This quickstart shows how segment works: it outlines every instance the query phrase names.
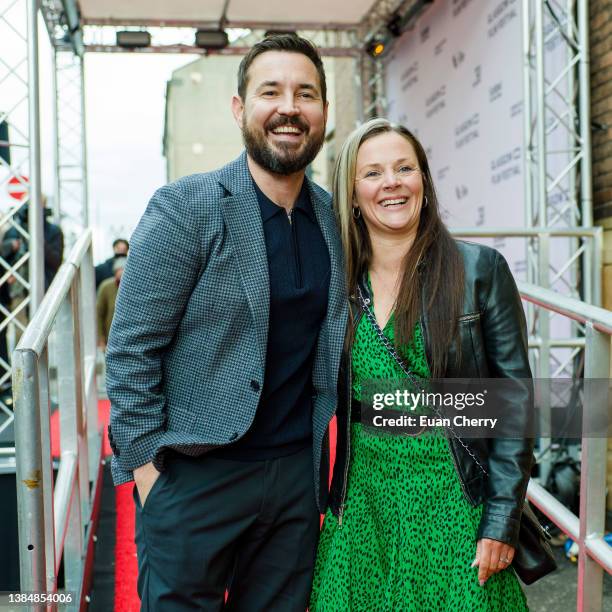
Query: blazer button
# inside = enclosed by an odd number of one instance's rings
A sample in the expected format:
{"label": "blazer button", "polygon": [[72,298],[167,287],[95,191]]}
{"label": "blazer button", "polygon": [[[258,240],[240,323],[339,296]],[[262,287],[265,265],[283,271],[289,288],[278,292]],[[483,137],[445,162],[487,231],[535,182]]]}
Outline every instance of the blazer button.
{"label": "blazer button", "polygon": [[260,385],[258,381],[256,380],[251,380],[250,383],[251,388],[255,391],[258,392],[260,389]]}
{"label": "blazer button", "polygon": [[234,432],[230,435],[229,440],[232,441],[238,438],[238,433],[236,432]]}

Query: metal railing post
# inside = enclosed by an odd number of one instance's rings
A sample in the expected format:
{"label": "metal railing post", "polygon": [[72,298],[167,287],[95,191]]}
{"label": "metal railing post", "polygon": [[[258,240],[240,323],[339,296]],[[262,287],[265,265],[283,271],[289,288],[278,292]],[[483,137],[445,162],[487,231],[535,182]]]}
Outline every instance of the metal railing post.
{"label": "metal railing post", "polygon": [[[51,414],[49,391],[48,358],[48,352],[45,347],[37,362],[41,431],[42,471],[43,501],[45,533],[52,534],[54,529],[53,491],[53,468],[51,454],[50,426]],[[45,537],[46,578],[47,590],[51,592],[57,590],[57,574],[58,568],[55,562],[55,537]]]}
{"label": "metal railing post", "polygon": [[[607,430],[602,431],[601,423],[608,423],[611,390],[609,376],[611,358],[610,341],[612,334],[612,312],[531,284],[517,282],[522,297],[541,309],[564,316],[585,326],[585,384],[582,411],[583,423],[580,490],[580,511],[578,517],[556,500],[539,484],[531,482],[528,489],[528,498],[561,529],[579,545],[577,608],[579,612],[598,612],[602,610],[603,600],[603,570],[612,574],[612,550],[603,537],[605,517]],[[600,430],[602,437],[595,437]]]}
{"label": "metal railing post", "polygon": [[66,530],[64,545],[64,563],[66,583],[71,585],[71,589],[78,592],[83,563],[82,552],[82,539],[83,535],[81,526],[82,506],[80,481],[82,477],[78,460],[83,428],[82,409],[78,394],[76,381],[81,371],[74,348],[75,344],[74,299],[75,286],[73,278],[70,290],[61,302],[56,321],[56,334],[58,346],[62,346],[64,350],[58,352],[57,374],[60,417],[60,433],[62,462],[75,463],[75,469],[68,474],[73,478],[67,479],[70,491],[66,510],[70,513]]}
{"label": "metal railing post", "polygon": [[602,285],[603,263],[604,239],[603,227],[595,227],[593,254],[592,272],[593,296],[593,304],[602,307]]}
{"label": "metal railing post", "polygon": [[585,385],[583,420],[583,431],[587,433],[582,440],[580,489],[580,531],[578,543],[580,548],[578,563],[578,585],[577,608],[578,612],[595,611],[602,610],[603,600],[603,568],[588,554],[586,544],[589,539],[600,538],[604,535],[605,521],[605,505],[607,438],[589,436],[589,432],[594,432],[594,423],[601,422],[602,415],[607,423],[608,406],[606,398],[602,398],[590,387],[588,379],[608,380],[610,369],[610,336],[594,328],[592,323],[586,322],[586,344]]}
{"label": "metal railing post", "polygon": [[72,343],[75,367],[73,371],[77,414],[79,449],[78,462],[78,484],[80,489],[81,513],[83,517],[88,517],[90,512],[89,485],[88,425],[88,415],[84,392],[83,377],[85,373],[83,360],[86,350],[83,346],[84,331],[82,325],[80,274],[77,272],[74,279],[70,296],[71,302],[73,329]]}
{"label": "metal railing post", "polygon": [[[537,375],[540,380],[549,380],[551,375],[550,369],[551,361],[551,355],[550,312],[540,308],[536,315],[537,324],[536,328],[540,343],[537,365]],[[541,287],[549,288],[550,244],[550,235],[541,232],[538,236],[538,265],[539,277],[538,282]],[[551,467],[551,455],[548,451],[551,443],[551,437],[540,437],[539,478],[541,483],[546,483]],[[542,431],[550,431],[551,415],[549,385],[543,384],[541,391],[539,413]]]}
{"label": "metal railing post", "polygon": [[15,395],[15,441],[17,457],[16,468],[17,496],[17,510],[19,519],[19,544],[20,586],[23,591],[46,591],[45,529],[42,472],[43,472],[40,415],[37,409],[38,389],[38,375],[36,354],[30,350],[16,350],[13,355],[13,387]]}
{"label": "metal railing post", "polygon": [[79,271],[81,295],[81,321],[84,373],[84,402],[86,411],[89,464],[89,481],[94,482],[97,476],[99,459],[100,457],[96,376],[97,354],[97,330],[96,307],[95,272],[93,261],[92,246],[90,245],[82,260]]}

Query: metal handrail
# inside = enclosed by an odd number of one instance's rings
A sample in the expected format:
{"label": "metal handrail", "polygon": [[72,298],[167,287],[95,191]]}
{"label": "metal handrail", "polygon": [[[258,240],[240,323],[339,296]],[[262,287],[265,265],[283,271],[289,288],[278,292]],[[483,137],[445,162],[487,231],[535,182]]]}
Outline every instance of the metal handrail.
{"label": "metal handrail", "polygon": [[[66,577],[66,588],[83,597],[82,587],[86,544],[82,534],[91,531],[92,500],[99,488],[98,473],[93,467],[100,459],[100,440],[95,411],[92,407],[93,371],[86,365],[95,354],[95,328],[93,316],[94,276],[91,254],[91,234],[89,230],[77,243],[64,263],[14,353],[14,378],[21,589],[31,591],[56,590],[59,564],[63,555]],[[578,598],[596,605],[602,596],[602,569],[612,573],[612,551],[603,539],[606,439],[583,439],[580,518],[576,516],[536,482],[529,482],[528,498],[562,530],[579,544],[582,553],[579,558]],[[586,378],[608,378],[610,365],[610,336],[612,332],[612,314],[608,311],[530,284],[518,282],[521,297],[535,305],[571,318],[585,325]],[[53,329],[60,335],[58,342],[63,348],[72,347],[70,359],[63,355],[59,360],[62,453],[58,475],[53,491],[50,452],[48,386],[48,339]],[[80,315],[89,312],[92,317],[88,325],[84,325]],[[587,422],[595,411],[590,404],[583,417]],[[87,420],[83,419],[83,401],[87,402]]]}
{"label": "metal handrail", "polygon": [[[88,229],[77,242],[61,267],[13,353],[13,387],[15,411],[15,438],[20,577],[20,587],[22,591],[56,592],[61,561],[64,569],[65,590],[75,596],[75,608],[80,607],[84,599],[84,578],[87,572],[88,550],[92,543],[93,533],[92,515],[101,490],[102,438],[98,423],[95,375],[95,277],[92,254],[92,232]],[[55,335],[56,354],[51,359],[56,367],[59,402],[61,452],[57,477],[53,484],[50,430],[49,372],[49,337]]]}
{"label": "metal handrail", "polygon": [[[603,603],[603,569],[612,575],[612,549],[603,538],[605,527],[605,505],[607,437],[582,437],[580,493],[580,508],[578,517],[556,499],[538,483],[530,481],[526,497],[579,545],[577,610],[601,610]],[[609,379],[611,359],[612,312],[528,283],[518,282],[518,287],[523,299],[537,306],[567,317],[584,325],[585,379]],[[583,431],[596,431],[594,424],[603,416],[607,423],[609,398],[591,397],[586,387],[583,414]]]}
{"label": "metal handrail", "polygon": [[514,238],[537,239],[542,243],[545,253],[543,254],[546,261],[550,261],[550,238],[569,238],[589,240],[590,244],[588,254],[585,258],[584,287],[584,300],[597,305],[601,304],[601,278],[600,274],[603,264],[603,227],[567,227],[563,228],[533,227],[454,227],[449,229],[453,236],[460,238]]}
{"label": "metal handrail", "polygon": [[519,281],[517,285],[521,294],[527,301],[567,317],[582,324],[591,323],[596,330],[612,336],[612,311],[588,304],[574,298],[568,297],[547,289]]}

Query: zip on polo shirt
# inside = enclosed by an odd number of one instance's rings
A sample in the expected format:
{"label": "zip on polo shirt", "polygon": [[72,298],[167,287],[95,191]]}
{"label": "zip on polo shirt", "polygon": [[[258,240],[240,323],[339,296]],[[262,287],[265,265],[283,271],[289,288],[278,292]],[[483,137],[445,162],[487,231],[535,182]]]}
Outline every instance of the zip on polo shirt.
{"label": "zip on polo shirt", "polygon": [[294,275],[296,286],[300,290],[303,286],[303,282],[300,257],[296,226],[293,217],[294,208],[291,208],[287,213],[287,218],[289,223],[291,235],[291,246],[293,254],[294,266]]}

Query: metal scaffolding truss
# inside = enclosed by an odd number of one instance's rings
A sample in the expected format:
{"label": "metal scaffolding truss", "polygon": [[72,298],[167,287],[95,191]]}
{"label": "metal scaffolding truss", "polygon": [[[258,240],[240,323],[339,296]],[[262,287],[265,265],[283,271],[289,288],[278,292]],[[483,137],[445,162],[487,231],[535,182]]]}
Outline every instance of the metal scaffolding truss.
{"label": "metal scaffolding truss", "polygon": [[[525,95],[525,131],[530,172],[526,176],[527,181],[526,198],[530,220],[535,224],[557,226],[592,226],[590,171],[590,155],[588,17],[588,4],[581,0],[546,0],[537,2],[523,1],[523,14],[525,69],[524,81]],[[555,66],[549,59],[549,52],[560,45],[564,47],[566,62]]]}
{"label": "metal scaffolding truss", "polygon": [[[586,0],[523,0],[524,165],[525,204],[528,281],[596,305],[601,304],[601,237],[592,226],[592,207],[588,46],[588,6]],[[539,314],[539,310],[529,304],[528,311],[530,331],[534,339],[534,370],[542,377],[574,375],[577,355],[582,351],[572,342],[551,338],[551,313]],[[384,62],[366,56],[362,63],[364,117],[384,116],[387,108],[384,81]],[[417,3],[380,0],[360,30],[361,39],[367,40],[382,32],[393,15],[414,7]],[[584,228],[584,232],[552,241],[556,235],[553,230]],[[584,330],[578,323],[572,323],[572,339],[582,335]],[[567,255],[560,261],[557,255],[564,248]]]}
{"label": "metal scaffolding truss", "polygon": [[[387,103],[385,95],[384,70],[384,65],[382,61],[375,59],[366,53],[362,53],[360,65],[360,76],[362,95],[363,119],[386,116]],[[406,4],[417,4],[413,2],[408,3],[404,0],[379,0],[374,5],[360,26],[359,31],[359,37],[361,41],[362,49],[380,32],[386,30],[386,25],[397,12]]]}
{"label": "metal scaffolding truss", "polygon": [[[139,31],[142,27],[131,25],[86,25],[83,29],[84,48],[88,52],[123,53],[141,53],[145,54],[162,53],[206,55],[244,55],[253,43],[263,38],[266,30],[261,28],[261,23],[257,27],[233,29],[228,30],[230,37],[230,45],[222,49],[205,49],[194,45],[196,27],[187,27],[183,24],[172,28],[150,25],[145,30],[151,34],[151,45],[146,47],[130,49],[116,45],[117,32],[126,30]],[[300,35],[316,44],[322,56],[333,57],[355,57],[361,53],[361,45],[358,39],[356,28],[344,26],[335,29],[327,24],[290,24],[285,24],[283,31],[299,31]]]}
{"label": "metal scaffolding truss", "polygon": [[[10,386],[11,366],[5,349],[8,331],[22,332],[26,324],[28,310],[32,313],[42,299],[43,292],[42,241],[42,215],[40,185],[40,151],[37,17],[38,7],[35,1],[12,0],[0,2],[0,39],[2,46],[0,57],[0,86],[3,92],[0,122],[7,124],[8,140],[2,143],[11,161],[0,157],[0,188],[5,189],[10,182],[24,193],[23,199],[0,214],[0,227],[2,238],[0,245],[0,341],[3,345],[0,351],[0,390]],[[2,393],[0,397],[0,434],[14,423],[10,397]],[[32,209],[39,214],[31,214]]]}
{"label": "metal scaffolding truss", "polygon": [[51,43],[56,50],[72,51],[81,58],[83,53],[82,30],[80,16],[76,5],[74,2],[62,0],[40,0],[40,10],[47,28]]}
{"label": "metal scaffolding truss", "polygon": [[[590,121],[588,8],[586,0],[523,0],[524,100],[524,177],[527,227],[578,228],[592,229],[592,208]],[[598,267],[594,267],[594,252],[602,247],[584,236],[571,239],[565,246],[568,255],[555,265],[551,263],[550,241],[529,239],[527,251],[528,281],[596,305],[601,304],[601,291]],[[549,378],[552,372],[559,376],[572,376],[580,366],[576,359],[581,351],[575,347],[571,352],[551,346],[551,315],[529,307],[528,315],[530,330],[540,341],[536,371],[541,378]],[[584,336],[584,327],[574,322],[571,336]]]}
{"label": "metal scaffolding truss", "polygon": [[88,203],[84,89],[84,60],[70,51],[56,50],[54,54],[54,112],[56,171],[55,175],[56,183],[54,187],[56,208],[55,215],[59,223],[60,219],[69,244],[73,243],[82,230],[89,226]]}

